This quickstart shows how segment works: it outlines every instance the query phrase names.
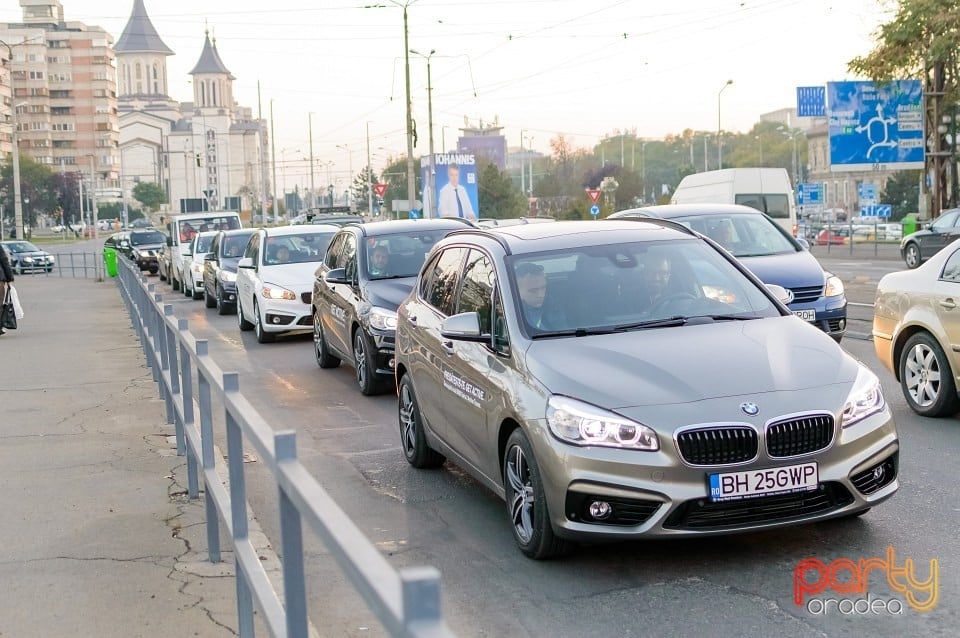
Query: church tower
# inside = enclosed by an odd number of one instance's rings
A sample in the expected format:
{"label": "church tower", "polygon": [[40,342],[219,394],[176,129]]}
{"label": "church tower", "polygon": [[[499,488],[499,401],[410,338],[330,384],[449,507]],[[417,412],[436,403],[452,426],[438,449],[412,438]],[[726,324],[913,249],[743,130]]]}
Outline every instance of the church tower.
{"label": "church tower", "polygon": [[134,0],[133,10],[124,30],[114,47],[117,58],[117,71],[118,97],[122,100],[132,98],[142,100],[169,100],[166,57],[173,54],[172,50],[166,46],[158,34],[147,13],[143,0]]}
{"label": "church tower", "polygon": [[204,114],[230,115],[234,104],[232,88],[232,82],[235,78],[226,67],[218,53],[215,37],[212,41],[208,30],[205,34],[205,42],[199,60],[191,72],[194,96],[194,107]]}

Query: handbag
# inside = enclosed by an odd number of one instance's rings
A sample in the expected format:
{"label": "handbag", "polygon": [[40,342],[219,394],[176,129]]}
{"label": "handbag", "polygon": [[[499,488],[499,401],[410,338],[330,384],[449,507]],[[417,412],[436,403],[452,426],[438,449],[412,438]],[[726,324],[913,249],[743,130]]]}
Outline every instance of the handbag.
{"label": "handbag", "polygon": [[13,304],[11,300],[10,286],[8,284],[6,294],[1,307],[0,308],[0,328],[7,329],[17,329],[17,319]]}
{"label": "handbag", "polygon": [[15,287],[11,284],[9,282],[7,286],[9,293],[10,301],[13,307],[15,317],[18,321],[24,318],[24,312],[20,303],[17,291]]}

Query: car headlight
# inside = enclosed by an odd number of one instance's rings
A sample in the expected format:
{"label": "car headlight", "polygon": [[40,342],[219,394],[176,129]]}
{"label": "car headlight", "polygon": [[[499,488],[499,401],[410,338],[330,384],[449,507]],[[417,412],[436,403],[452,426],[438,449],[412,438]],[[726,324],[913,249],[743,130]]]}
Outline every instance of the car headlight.
{"label": "car headlight", "polygon": [[397,312],[374,306],[369,310],[368,318],[370,326],[376,329],[383,330],[396,330],[397,324]]}
{"label": "car headlight", "polygon": [[34,258],[27,256],[26,256],[22,258],[22,261],[25,263],[32,263],[34,262]]}
{"label": "car headlight", "polygon": [[844,287],[840,278],[834,275],[827,273],[827,277],[825,289],[825,296],[829,297],[842,295],[844,292]]}
{"label": "car headlight", "polygon": [[841,426],[848,427],[884,409],[885,403],[879,380],[876,375],[860,364],[858,375],[844,405]]}
{"label": "car headlight", "polygon": [[264,285],[262,291],[262,295],[264,298],[276,300],[296,300],[296,294],[288,289],[273,285]]}
{"label": "car headlight", "polygon": [[219,276],[222,282],[235,282],[237,277],[235,272],[228,271],[224,270],[220,270]]}
{"label": "car headlight", "polygon": [[589,404],[566,397],[554,395],[549,398],[546,413],[546,418],[551,432],[560,439],[565,442],[581,446],[603,446],[637,450],[656,451],[660,448],[656,433],[649,427]]}

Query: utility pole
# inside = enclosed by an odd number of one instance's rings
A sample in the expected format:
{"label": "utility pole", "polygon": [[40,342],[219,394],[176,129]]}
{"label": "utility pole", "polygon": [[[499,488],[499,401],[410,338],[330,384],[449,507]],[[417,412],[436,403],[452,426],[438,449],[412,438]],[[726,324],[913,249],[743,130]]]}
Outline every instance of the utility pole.
{"label": "utility pole", "polygon": [[370,122],[366,121],[366,142],[367,164],[367,178],[368,200],[368,215],[373,215],[373,173],[371,163],[370,138]]}
{"label": "utility pole", "polygon": [[312,129],[312,112],[308,112],[309,145],[310,177],[310,201],[311,203],[310,208],[316,207],[315,198],[314,166],[313,142]]}
{"label": "utility pole", "polygon": [[524,130],[521,130],[520,149],[520,161],[521,193],[525,192],[525,178],[524,149]]}
{"label": "utility pole", "polygon": [[91,184],[90,188],[91,208],[91,212],[93,224],[94,240],[98,239],[98,209],[96,195],[95,155],[91,154],[89,155],[90,165],[90,174]]}
{"label": "utility pole", "polygon": [[[267,219],[266,204],[267,206],[267,164],[265,160],[266,148],[264,137],[266,132],[263,120],[262,112],[261,89],[260,81],[258,79],[257,86],[258,110],[258,125],[260,145],[260,152],[259,157],[260,161],[261,201],[261,216],[265,224]],[[276,223],[276,211],[274,211],[274,220]],[[219,183],[217,186],[219,191]]]}
{"label": "utility pole", "polygon": [[709,134],[704,134],[704,172],[708,172],[708,144]]}
{"label": "utility pole", "polygon": [[403,5],[403,17],[405,64],[406,111],[407,155],[407,181],[409,210],[415,210],[415,191],[416,187],[414,171],[413,146],[413,126],[409,52],[408,3]]}
{"label": "utility pole", "polygon": [[273,105],[274,100],[270,99],[270,130],[271,152],[272,176],[273,207],[274,215],[274,224],[278,224],[279,215],[279,211],[276,192],[278,184],[277,180],[276,163],[275,140]]}
{"label": "utility pole", "polygon": [[424,218],[437,216],[435,196],[435,168],[432,105],[431,59],[435,52],[435,49],[431,49],[429,53],[425,55],[418,52],[417,50],[412,49],[408,52],[426,58],[427,64],[428,117],[429,158],[429,166],[427,176],[427,184],[424,185]]}
{"label": "utility pole", "polygon": [[717,106],[718,116],[717,138],[718,154],[718,170],[723,168],[722,163],[722,149],[721,126],[721,97],[724,90],[729,86],[733,84],[733,80],[729,78],[720,90],[718,94]]}

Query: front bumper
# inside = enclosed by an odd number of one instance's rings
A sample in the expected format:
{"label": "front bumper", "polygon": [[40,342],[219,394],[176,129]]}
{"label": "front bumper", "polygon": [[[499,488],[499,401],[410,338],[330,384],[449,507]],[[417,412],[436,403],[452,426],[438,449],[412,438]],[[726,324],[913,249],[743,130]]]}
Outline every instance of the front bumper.
{"label": "front bumper", "polygon": [[[528,435],[537,458],[553,526],[559,536],[574,540],[621,540],[644,537],[693,536],[717,535],[775,528],[838,517],[867,510],[892,496],[898,490],[898,439],[889,406],[881,412],[847,428],[835,431],[833,444],[821,452],[798,457],[771,458],[766,455],[762,433],[758,458],[753,462],[736,466],[691,467],[680,459],[674,442],[661,436],[661,451],[649,452],[566,445],[552,436],[544,420],[528,423]],[[714,503],[709,497],[708,474],[723,472],[782,467],[816,460],[820,485],[813,491]],[[611,504],[614,514],[608,521],[591,520],[588,505],[596,500]]]}
{"label": "front bumper", "polygon": [[262,327],[264,332],[279,333],[312,331],[313,327],[311,306],[300,301],[299,295],[297,300],[276,300],[264,298],[261,294],[258,298],[258,303],[261,314]]}
{"label": "front bumper", "polygon": [[141,256],[136,258],[136,263],[140,270],[144,270],[155,271],[159,270],[159,262],[157,257]]}
{"label": "front bumper", "polygon": [[822,297],[815,301],[789,304],[788,308],[794,312],[809,310],[815,311],[815,320],[811,323],[832,337],[839,340],[845,333],[847,325],[847,302],[844,294],[833,297]]}
{"label": "front bumper", "polygon": [[375,352],[376,370],[377,374],[393,377],[395,372],[395,331],[381,331],[371,328],[367,328],[367,334],[371,336]]}

